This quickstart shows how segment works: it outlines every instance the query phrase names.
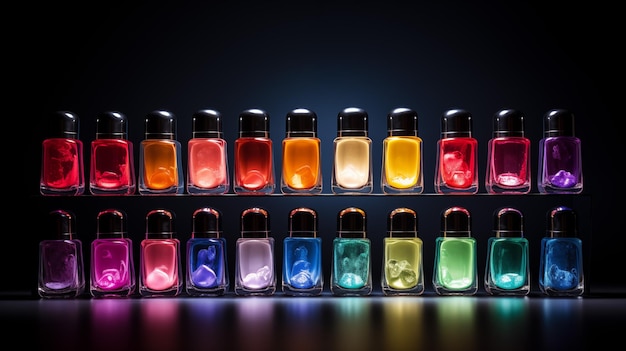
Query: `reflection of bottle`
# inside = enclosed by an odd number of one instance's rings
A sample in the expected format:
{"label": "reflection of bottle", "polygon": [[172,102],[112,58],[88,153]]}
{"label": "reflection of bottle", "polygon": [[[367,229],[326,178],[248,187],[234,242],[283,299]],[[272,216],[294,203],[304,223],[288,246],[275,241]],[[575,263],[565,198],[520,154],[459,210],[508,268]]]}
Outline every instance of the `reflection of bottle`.
{"label": "reflection of bottle", "polygon": [[576,213],[570,208],[561,206],[550,210],[547,217],[547,236],[543,238],[541,242],[539,284],[540,290],[545,294],[551,296],[581,296],[584,292],[584,281],[582,242],[578,235]]}
{"label": "reflection of bottle", "polygon": [[60,209],[49,213],[49,229],[54,231],[54,238],[42,240],[39,245],[39,259],[38,294],[44,298],[67,298],[78,297],[84,292],[85,286],[82,243],[75,235],[75,216],[71,213]]}
{"label": "reflection of bottle", "polygon": [[424,289],[423,260],[423,240],[417,236],[417,215],[414,210],[406,208],[397,208],[391,212],[387,218],[387,226],[388,236],[383,239],[383,258],[382,277],[381,282],[382,290],[385,295],[419,295],[423,293]]}
{"label": "reflection of bottle", "polygon": [[140,277],[139,291],[142,296],[152,297],[167,296],[176,296],[180,294],[183,285],[182,270],[180,262],[180,243],[178,239],[174,237],[174,214],[169,211],[161,209],[149,211],[146,217],[146,234],[140,245]]}
{"label": "reflection of bottle", "polygon": [[422,140],[418,135],[418,116],[415,111],[405,108],[397,108],[388,114],[387,119],[387,136],[383,141],[382,167],[381,186],[383,192],[387,194],[420,194],[423,190],[422,161]]}
{"label": "reflection of bottle", "polygon": [[337,224],[338,227],[337,236],[333,241],[333,256],[330,281],[331,292],[337,296],[368,296],[372,291],[371,262],[371,243],[366,234],[367,230],[366,213],[360,208],[351,207],[340,211],[338,215]]}
{"label": "reflection of bottle", "polygon": [[574,116],[571,112],[560,109],[555,109],[547,112],[544,117],[544,137],[540,140],[539,145],[538,189],[540,193],[555,194],[577,194],[582,192],[583,188],[583,184],[581,142],[574,134]]}
{"label": "reflection of bottle", "polygon": [[269,219],[269,215],[267,211],[257,207],[244,210],[241,216],[241,237],[237,239],[236,244],[235,279],[235,294],[249,296],[254,295],[263,295],[267,296],[275,294],[276,288],[276,280],[274,262],[274,238],[270,236]]}
{"label": "reflection of bottle", "polygon": [[126,233],[126,214],[119,210],[109,209],[100,212],[97,217],[97,229],[96,238],[91,245],[91,257],[90,294],[95,297],[128,297],[134,292],[136,284],[132,242]]}
{"label": "reflection of bottle", "polygon": [[154,111],[146,116],[145,123],[145,138],[140,145],[139,189],[139,193],[143,195],[175,194],[184,192],[184,181],[182,169],[181,148],[180,142],[176,140],[176,120],[173,114],[167,111]]}
{"label": "reflection of bottle", "polygon": [[322,239],[317,236],[317,229],[318,219],[317,214],[314,210],[307,208],[296,208],[291,211],[289,215],[289,236],[284,239],[283,279],[282,284],[283,291],[286,295],[301,296],[306,296],[321,295],[323,288],[323,275],[321,261]]}
{"label": "reflection of bottle", "polygon": [[489,238],[486,262],[484,287],[487,293],[493,295],[527,295],[530,291],[529,248],[529,244],[523,233],[523,215],[519,210],[512,208],[501,208],[494,213],[494,230],[495,236]]}
{"label": "reflection of bottle", "polygon": [[372,180],[372,158],[371,154],[372,142],[368,135],[368,116],[367,112],[359,108],[345,108],[338,115],[337,137],[333,140],[334,148],[334,162],[332,170],[332,192],[336,194],[358,194],[371,193],[373,189]]}
{"label": "reflection of bottle", "polygon": [[445,210],[441,216],[441,236],[437,237],[435,242],[436,246],[433,279],[433,285],[436,293],[440,295],[473,295],[478,291],[477,272],[476,239],[471,236],[471,230],[470,213],[463,207],[452,207]]}
{"label": "reflection of bottle", "polygon": [[499,110],[494,116],[493,125],[493,136],[488,143],[487,169],[485,177],[485,184],[487,192],[491,194],[526,194],[530,192],[531,185],[530,158],[530,140],[524,136],[524,117],[521,112],[509,109]]}
{"label": "reflection of bottle", "polygon": [[436,193],[447,194],[474,194],[478,192],[477,151],[478,143],[476,139],[472,137],[472,115],[467,111],[456,109],[445,111],[441,119],[441,137],[437,142],[437,153],[434,184]]}
{"label": "reflection of bottle", "polygon": [[250,109],[242,112],[239,117],[239,137],[235,140],[234,147],[234,180],[233,182],[234,192],[238,194],[269,194],[273,193],[275,187],[273,157],[273,144],[270,138],[269,127],[269,115],[264,111],[256,109]]}
{"label": "reflection of bottle", "polygon": [[187,273],[186,288],[187,293],[192,296],[217,296],[224,295],[228,288],[229,282],[227,266],[226,247],[226,239],[221,236],[222,232],[222,215],[220,211],[212,208],[200,208],[193,212],[193,230],[190,238],[187,242],[186,252],[187,256],[187,260],[186,269]]}
{"label": "reflection of bottle", "polygon": [[321,142],[317,135],[317,117],[314,112],[306,109],[296,109],[289,112],[286,117],[286,136],[282,142],[282,166],[281,189],[282,193],[287,194],[319,194],[322,190],[321,161]]}
{"label": "reflection of bottle", "polygon": [[42,156],[40,186],[40,193],[43,195],[80,195],[84,193],[85,182],[84,176],[83,144],[79,137],[79,120],[78,116],[71,112],[65,111],[58,111],[49,118],[47,127],[48,137],[42,141]]}
{"label": "reflection of bottle", "polygon": [[192,137],[188,142],[188,149],[187,192],[192,195],[213,194],[225,194],[229,189],[230,184],[228,171],[227,144],[223,138],[222,127],[222,117],[219,112],[212,110],[199,110],[192,117]]}

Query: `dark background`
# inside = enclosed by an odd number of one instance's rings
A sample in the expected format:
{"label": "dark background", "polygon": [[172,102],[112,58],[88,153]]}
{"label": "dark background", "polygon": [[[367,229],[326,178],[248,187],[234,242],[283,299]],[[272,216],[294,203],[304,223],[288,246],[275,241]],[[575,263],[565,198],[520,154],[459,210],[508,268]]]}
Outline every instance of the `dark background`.
{"label": "dark background", "polygon": [[[83,240],[86,262],[94,235],[97,211],[116,206],[129,214],[129,233],[137,245],[143,236],[145,214],[152,208],[165,207],[177,213],[177,229],[182,243],[189,237],[193,209],[210,205],[225,212],[224,228],[230,247],[231,277],[239,215],[244,208],[259,205],[269,208],[279,264],[289,209],[306,205],[320,211],[320,228],[325,250],[326,291],[336,212],[353,204],[365,208],[373,246],[374,289],[379,290],[381,247],[386,213],[395,207],[408,206],[418,211],[420,235],[423,239],[427,291],[431,289],[432,257],[439,226],[439,213],[447,207],[461,204],[471,210],[474,233],[478,239],[480,284],[493,211],[500,206],[517,206],[525,213],[527,236],[531,242],[533,275],[537,274],[539,239],[544,235],[546,211],[562,203],[578,210],[585,250],[585,270],[589,292],[610,293],[626,291],[619,264],[624,244],[619,206],[613,208],[621,183],[612,176],[619,171],[613,161],[619,151],[617,126],[621,75],[616,9],[551,2],[534,3],[478,4],[448,2],[402,5],[387,1],[385,5],[339,2],[332,5],[313,2],[282,5],[232,3],[224,4],[127,5],[91,4],[80,7],[58,4],[41,6],[15,14],[23,19],[20,26],[8,29],[7,72],[11,130],[4,133],[19,139],[7,149],[28,174],[25,179],[19,170],[6,185],[16,200],[6,204],[8,220],[20,224],[6,231],[5,267],[12,267],[0,286],[5,292],[36,290],[37,243],[48,235],[42,223],[49,210],[62,207],[77,212],[79,237]],[[167,109],[178,118],[178,139],[186,156],[186,142],[191,136],[191,116],[197,109],[212,108],[223,113],[225,138],[229,144],[229,164],[232,172],[232,144],[237,135],[237,115],[246,108],[262,108],[270,114],[277,184],[280,178],[280,141],[284,137],[286,112],[300,106],[316,111],[322,147],[324,190],[320,197],[238,197],[232,194],[224,197],[116,197],[42,198],[38,188],[43,119],[56,110],[74,111],[81,119],[81,139],[85,144],[85,176],[88,183],[90,141],[95,137],[95,119],[99,112],[115,110],[127,115],[138,167],[138,146],[143,137],[143,118],[152,110]],[[403,106],[415,109],[419,115],[419,132],[424,142],[424,195],[407,197],[362,196],[338,197],[330,194],[330,178],[337,112],[353,105],[369,112],[374,164],[374,193],[379,194],[382,139],[386,136],[386,115],[392,108]],[[501,108],[517,108],[526,115],[526,134],[532,140],[533,193],[525,196],[486,196],[484,185],[487,143],[491,135],[491,117]],[[537,195],[536,180],[537,155],[544,113],[553,108],[568,108],[576,115],[576,135],[582,140],[585,189],[582,195],[570,196]],[[433,177],[440,116],[449,108],[464,108],[474,115],[474,134],[479,142],[479,196],[434,196]],[[533,276],[533,290],[538,288]]]}

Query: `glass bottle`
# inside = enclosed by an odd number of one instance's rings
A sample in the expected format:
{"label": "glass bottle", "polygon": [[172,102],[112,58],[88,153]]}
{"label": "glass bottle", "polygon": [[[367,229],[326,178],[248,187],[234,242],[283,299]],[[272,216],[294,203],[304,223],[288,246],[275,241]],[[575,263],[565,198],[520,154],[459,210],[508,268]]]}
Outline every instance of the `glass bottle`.
{"label": "glass bottle", "polygon": [[276,290],[276,281],[274,261],[274,238],[270,236],[269,219],[269,213],[264,209],[255,207],[244,210],[241,215],[241,237],[237,239],[236,244],[235,279],[235,291],[236,295],[251,296],[255,295],[262,296],[266,296],[273,295]]}
{"label": "glass bottle", "polygon": [[283,291],[286,295],[297,296],[314,296],[321,295],[323,288],[322,251],[322,239],[317,236],[318,218],[316,211],[302,207],[291,210],[289,216],[289,236],[284,239],[283,246],[283,274],[282,287]]}
{"label": "glass bottle", "polygon": [[469,211],[462,207],[454,206],[443,211],[441,217],[441,235],[434,240],[436,245],[433,278],[433,284],[435,291],[438,295],[474,295],[478,289],[476,239],[471,236],[471,224]]}
{"label": "glass bottle", "polygon": [[577,219],[575,211],[565,206],[560,206],[548,211],[547,222],[547,236],[541,239],[539,284],[540,290],[547,296],[581,296],[584,292],[584,281],[583,260],[582,241],[578,236]]}
{"label": "glass bottle", "polygon": [[434,183],[436,192],[442,194],[474,194],[478,192],[477,152],[478,142],[472,135],[472,115],[467,111],[459,109],[453,109],[445,112],[441,119],[441,136],[437,143],[437,153]]}
{"label": "glass bottle", "polygon": [[101,113],[96,119],[96,138],[91,143],[90,182],[90,191],[92,195],[131,195],[135,193],[136,184],[134,164],[133,144],[128,139],[128,124],[126,116],[116,111]]}
{"label": "glass bottle", "polygon": [[200,208],[193,212],[193,230],[190,238],[187,242],[186,250],[187,268],[186,292],[191,296],[220,296],[225,294],[229,287],[229,283],[226,239],[222,235],[222,215],[219,210],[212,208]]}
{"label": "glass bottle", "polygon": [[321,155],[321,141],[317,136],[317,115],[312,111],[307,109],[299,108],[289,112],[286,117],[286,136],[282,142],[282,163],[281,192],[285,194],[320,194],[322,190]]}
{"label": "glass bottle", "polygon": [[578,194],[582,192],[583,188],[581,140],[574,135],[575,126],[574,115],[569,111],[562,109],[554,109],[547,112],[544,117],[544,136],[539,142],[538,189],[540,193],[549,194]]}
{"label": "glass bottle", "polygon": [[350,207],[340,211],[338,215],[337,224],[338,228],[337,235],[333,241],[333,256],[330,281],[331,281],[330,289],[333,295],[340,296],[366,296],[371,294],[372,290],[371,263],[371,242],[367,235],[367,230],[366,213],[362,209],[354,207]]}
{"label": "glass bottle", "polygon": [[235,193],[239,194],[254,195],[270,194],[274,192],[275,182],[273,159],[273,144],[270,138],[269,127],[270,129],[269,116],[265,111],[257,109],[249,109],[242,112],[239,116],[239,136],[234,143],[234,179],[233,184]]}
{"label": "glass bottle", "polygon": [[419,194],[423,192],[422,151],[422,140],[418,135],[418,116],[416,112],[407,108],[397,108],[390,112],[387,117],[387,136],[383,141],[381,187],[384,194]]}
{"label": "glass bottle", "polygon": [[506,207],[498,210],[494,213],[494,235],[488,239],[488,244],[484,283],[486,292],[491,295],[528,295],[530,288],[529,247],[529,241],[524,237],[523,224],[523,216],[520,210]]}
{"label": "glass bottle", "polygon": [[48,220],[48,229],[53,232],[53,237],[42,240],[39,244],[38,293],[41,298],[71,298],[78,297],[83,294],[85,288],[84,267],[82,244],[75,234],[76,222],[74,214],[64,210],[56,210],[49,213]]}
{"label": "glass bottle", "polygon": [[97,229],[96,238],[91,242],[90,292],[93,297],[127,297],[133,294],[136,286],[135,271],[132,240],[126,234],[127,218],[125,213],[116,209],[108,209],[100,212],[97,217]]}
{"label": "glass bottle", "polygon": [[485,181],[485,186],[488,193],[493,194],[526,194],[530,192],[531,186],[530,155],[531,141],[525,137],[524,128],[524,116],[520,111],[509,109],[503,109],[494,114],[492,139],[488,140],[487,167]]}
{"label": "glass bottle", "polygon": [[407,208],[398,208],[391,211],[387,219],[387,230],[388,236],[383,239],[383,264],[381,278],[381,282],[382,290],[384,295],[419,295],[423,293],[424,289],[423,258],[423,243],[422,239],[418,237],[417,224],[417,214],[414,210]]}
{"label": "glass bottle", "polygon": [[40,181],[40,193],[43,195],[61,195],[74,196],[83,194],[85,186],[84,174],[83,143],[79,138],[79,117],[74,113],[67,111],[57,111],[47,119],[47,130],[48,134],[42,143],[42,157]]}
{"label": "glass bottle", "polygon": [[145,138],[141,142],[140,147],[139,188],[139,193],[143,195],[163,195],[180,194],[184,192],[184,181],[182,169],[181,146],[180,142],[176,140],[176,120],[174,115],[167,111],[161,110],[157,110],[148,114],[145,119]]}
{"label": "glass bottle", "polygon": [[220,112],[213,110],[199,110],[192,115],[192,137],[188,142],[188,150],[187,193],[194,195],[210,195],[223,194],[228,192],[230,186],[227,151],[227,141],[223,139],[222,124],[222,117]]}
{"label": "glass bottle", "polygon": [[334,161],[332,171],[332,192],[335,194],[367,194],[373,192],[372,175],[372,142],[368,135],[368,115],[366,111],[359,108],[351,107],[343,110],[338,114],[337,137],[333,140],[334,152]]}
{"label": "glass bottle", "polygon": [[167,297],[176,296],[180,294],[182,290],[183,282],[182,269],[180,259],[180,241],[175,237],[174,224],[174,213],[167,210],[159,209],[149,211],[146,217],[146,232],[145,237],[140,244],[140,273],[139,292],[141,296],[148,297]]}

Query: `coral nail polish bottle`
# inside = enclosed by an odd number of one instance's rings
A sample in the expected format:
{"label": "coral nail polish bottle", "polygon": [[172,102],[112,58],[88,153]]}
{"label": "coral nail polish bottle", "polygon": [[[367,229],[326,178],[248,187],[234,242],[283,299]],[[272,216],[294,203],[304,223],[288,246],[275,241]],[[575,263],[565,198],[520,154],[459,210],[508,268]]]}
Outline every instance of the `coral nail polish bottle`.
{"label": "coral nail polish bottle", "polygon": [[56,210],[49,213],[49,229],[55,233],[53,238],[42,240],[39,245],[38,295],[43,298],[70,298],[79,297],[83,293],[85,288],[84,265],[82,247],[82,243],[75,235],[76,220],[74,214],[63,210]]}
{"label": "coral nail polish bottle", "polygon": [[423,258],[423,240],[417,236],[417,215],[414,210],[407,208],[397,208],[392,211],[387,218],[387,227],[388,237],[383,238],[383,264],[381,284],[384,295],[419,295],[423,293],[424,289]]}
{"label": "coral nail polish bottle", "polygon": [[40,193],[43,195],[64,195],[68,196],[83,195],[85,186],[83,151],[83,143],[79,138],[79,117],[74,113],[67,111],[58,111],[49,117],[47,124],[48,136],[42,141],[42,158],[40,182]]}
{"label": "coral nail polish bottle", "polygon": [[273,155],[273,144],[270,138],[269,127],[270,129],[269,116],[265,111],[257,109],[250,109],[242,112],[239,117],[239,136],[234,143],[234,179],[233,184],[235,193],[249,195],[262,195],[274,193],[275,181]]}
{"label": "coral nail polish bottle", "polygon": [[437,153],[434,184],[436,192],[442,194],[474,194],[478,192],[477,152],[478,142],[472,135],[472,115],[467,111],[459,109],[453,109],[445,112],[441,119],[441,136],[437,143]]}
{"label": "coral nail polish bottle", "polygon": [[291,211],[289,215],[289,236],[284,239],[283,258],[283,274],[282,287],[284,294],[294,296],[314,296],[321,295],[323,290],[322,251],[322,239],[317,236],[318,219],[316,211],[308,208],[296,208]]}
{"label": "coral nail polish bottle", "polygon": [[269,214],[265,209],[254,207],[243,211],[241,217],[241,237],[237,239],[236,244],[235,279],[235,294],[245,296],[266,296],[273,295],[276,290],[276,280],[274,260],[274,238],[270,236],[269,219]]}
{"label": "coral nail polish bottle", "polygon": [[97,217],[97,231],[96,236],[91,245],[91,259],[90,292],[93,297],[128,297],[133,294],[136,286],[135,271],[132,240],[127,236],[126,229],[127,218],[125,213],[116,209],[109,209],[100,212]]}
{"label": "coral nail polish bottle", "polygon": [[578,194],[582,192],[583,188],[581,140],[574,135],[575,125],[574,115],[565,109],[554,109],[547,112],[544,117],[544,136],[539,142],[538,189],[540,193],[549,194]]}
{"label": "coral nail polish bottle", "polygon": [[339,211],[337,223],[338,227],[337,237],[333,241],[333,257],[330,280],[331,282],[330,288],[333,295],[338,296],[366,296],[371,294],[372,290],[371,263],[371,242],[367,235],[367,230],[366,213],[362,209],[354,207],[350,207]]}
{"label": "coral nail polish bottle", "polygon": [[180,194],[184,192],[184,181],[182,167],[181,150],[181,146],[180,142],[176,140],[176,120],[174,115],[168,111],[158,110],[148,114],[145,119],[145,137],[140,146],[139,189],[139,193],[143,195],[163,195]]}
{"label": "coral nail polish bottle", "polygon": [[128,133],[128,124],[126,116],[116,111],[101,113],[96,119],[96,139],[91,142],[90,183],[90,191],[92,195],[130,195],[134,194],[136,186],[134,163],[133,144],[127,139]]}
{"label": "coral nail polish bottle", "polygon": [[407,108],[397,108],[390,112],[387,117],[387,136],[383,141],[381,188],[384,194],[419,194],[423,192],[422,155],[422,140],[418,135],[418,116],[416,112]]}
{"label": "coral nail polish bottle", "polygon": [[186,250],[187,268],[186,292],[191,296],[221,296],[225,294],[229,286],[226,239],[222,235],[222,216],[221,212],[213,208],[200,208],[193,212],[193,230],[190,238],[187,242]]}
{"label": "coral nail polish bottle", "polygon": [[338,114],[337,137],[333,140],[334,152],[334,160],[332,172],[332,192],[335,194],[367,194],[373,192],[372,175],[372,141],[368,136],[368,115],[366,111],[359,108],[351,107],[343,110]]}
{"label": "coral nail polish bottle", "polygon": [[311,110],[299,108],[289,112],[286,117],[286,136],[282,142],[282,163],[281,190],[282,194],[319,194],[322,190],[321,157],[321,141],[317,136],[317,115]]}
{"label": "coral nail polish bottle", "polygon": [[494,213],[494,235],[488,239],[488,245],[484,285],[487,293],[491,295],[528,295],[530,288],[529,247],[529,241],[524,237],[523,226],[523,216],[520,210],[506,207],[498,210]]}
{"label": "coral nail polish bottle", "polygon": [[488,194],[528,194],[531,188],[530,155],[530,140],[524,135],[524,116],[520,111],[509,109],[503,109],[494,114],[492,139],[488,141],[487,167],[485,179],[485,186]]}
{"label": "coral nail polish bottle", "polygon": [[182,269],[180,259],[180,241],[175,237],[174,224],[174,214],[167,210],[159,209],[149,211],[146,217],[146,233],[145,237],[140,244],[140,273],[139,292],[141,296],[148,297],[170,297],[179,295],[182,290],[183,282]]}
{"label": "coral nail polish bottle", "polygon": [[223,139],[222,126],[222,116],[218,111],[212,110],[198,110],[192,117],[192,137],[188,142],[188,150],[187,193],[194,195],[216,195],[228,192],[230,185],[227,152],[227,141]]}

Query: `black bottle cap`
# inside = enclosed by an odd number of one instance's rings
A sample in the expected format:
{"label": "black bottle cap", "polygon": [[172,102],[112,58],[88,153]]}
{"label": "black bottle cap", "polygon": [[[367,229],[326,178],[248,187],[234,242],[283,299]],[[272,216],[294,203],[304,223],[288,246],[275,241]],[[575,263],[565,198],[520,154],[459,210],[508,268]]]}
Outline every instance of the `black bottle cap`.
{"label": "black bottle cap", "polygon": [[48,138],[58,138],[79,139],[79,132],[80,124],[79,117],[71,111],[56,111],[48,118],[47,129],[46,128]]}
{"label": "black bottle cap", "polygon": [[522,212],[518,210],[513,208],[501,208],[494,213],[494,231],[496,237],[523,237],[523,217]]}
{"label": "black bottle cap", "polygon": [[444,113],[441,119],[441,138],[466,137],[472,137],[472,115],[467,111],[460,109],[451,109]]}
{"label": "black bottle cap", "polygon": [[494,115],[493,122],[493,138],[502,137],[524,137],[524,118],[523,114],[519,111],[512,109],[504,109],[499,111]]}
{"label": "black bottle cap", "polygon": [[389,237],[417,237],[417,214],[414,210],[407,208],[398,208],[391,211],[387,219],[387,229]]}
{"label": "black bottle cap", "polygon": [[468,210],[462,207],[451,207],[442,212],[441,221],[441,228],[442,236],[447,237],[471,237],[471,229],[470,214]]}
{"label": "black bottle cap", "polygon": [[53,238],[61,240],[71,240],[75,239],[75,226],[76,220],[74,214],[68,211],[62,210],[54,210],[49,213],[49,228],[54,234]]}
{"label": "black bottle cap", "polygon": [[544,137],[570,136],[574,136],[575,125],[574,116],[570,111],[563,109],[554,109],[547,112],[544,116]]}
{"label": "black bottle cap", "polygon": [[176,137],[176,120],[174,115],[168,111],[162,110],[155,110],[147,115],[145,119],[145,139],[169,139],[174,140]]}
{"label": "black bottle cap", "polygon": [[396,108],[389,113],[387,117],[387,136],[418,136],[418,117],[417,113],[413,110],[406,108]]}
{"label": "black bottle cap", "polygon": [[575,211],[570,208],[564,206],[560,206],[554,208],[548,212],[547,224],[548,226],[547,231],[549,237],[557,238],[558,237],[578,237],[577,228],[577,220]]}
{"label": "black bottle cap", "polygon": [[366,111],[360,108],[350,107],[342,110],[338,115],[337,135],[338,137],[353,136],[368,136],[368,115]]}
{"label": "black bottle cap", "polygon": [[292,210],[289,215],[289,224],[288,222],[290,236],[295,237],[316,237],[317,235],[318,221],[317,212],[309,208],[300,207]]}
{"label": "black bottle cap", "polygon": [[146,218],[146,239],[166,239],[173,238],[174,234],[174,214],[167,210],[159,209],[149,211]]}
{"label": "black bottle cap", "polygon": [[270,229],[269,224],[269,213],[264,209],[256,207],[246,209],[242,212],[241,219],[241,238],[262,238],[269,237],[269,233]]}
{"label": "black bottle cap", "polygon": [[338,215],[337,225],[338,229],[338,236],[346,238],[366,238],[366,230],[367,226],[366,219],[366,214],[364,210],[354,207],[350,207],[340,211]]}
{"label": "black bottle cap", "polygon": [[192,138],[223,138],[222,127],[222,116],[220,112],[208,109],[204,109],[195,112],[192,116]]}
{"label": "black bottle cap", "polygon": [[239,118],[239,137],[262,137],[269,138],[270,136],[269,130],[270,126],[269,115],[265,111],[258,109],[249,109],[240,113]]}
{"label": "black bottle cap", "polygon": [[219,238],[222,231],[222,215],[219,210],[211,208],[200,208],[193,212],[193,228],[191,236],[194,238]]}
{"label": "black bottle cap", "polygon": [[286,116],[286,137],[317,137],[317,117],[316,113],[310,110],[302,108],[291,110]]}
{"label": "black bottle cap", "polygon": [[97,116],[96,125],[96,139],[127,139],[128,129],[128,122],[125,115],[116,111],[109,111],[100,114]]}
{"label": "black bottle cap", "polygon": [[126,235],[125,227],[126,229],[126,214],[122,211],[114,209],[108,209],[100,212],[97,216],[97,232],[96,234],[98,238],[124,238]]}

